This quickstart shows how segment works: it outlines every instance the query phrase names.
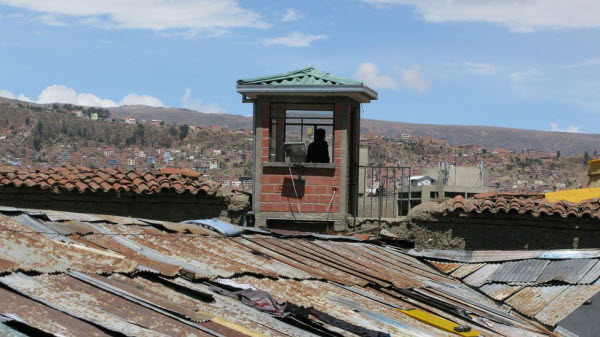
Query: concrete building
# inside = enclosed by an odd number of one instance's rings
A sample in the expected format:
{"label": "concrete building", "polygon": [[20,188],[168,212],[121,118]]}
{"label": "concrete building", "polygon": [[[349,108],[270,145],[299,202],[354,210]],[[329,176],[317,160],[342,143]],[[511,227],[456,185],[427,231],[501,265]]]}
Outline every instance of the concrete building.
{"label": "concrete building", "polygon": [[473,167],[455,166],[447,163],[441,163],[436,167],[429,167],[421,170],[422,175],[418,176],[414,176],[410,178],[411,186],[410,197],[407,186],[403,186],[400,196],[401,202],[404,203],[402,209],[406,212],[415,206],[433,199],[443,197],[453,197],[459,195],[466,197],[470,197],[480,193],[484,193],[490,191],[489,184],[489,170],[483,161],[480,165]]}

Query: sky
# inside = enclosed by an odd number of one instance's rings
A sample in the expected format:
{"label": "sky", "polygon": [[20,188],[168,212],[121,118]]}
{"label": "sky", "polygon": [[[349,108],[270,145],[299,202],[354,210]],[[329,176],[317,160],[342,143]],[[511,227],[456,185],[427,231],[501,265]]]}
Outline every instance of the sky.
{"label": "sky", "polygon": [[311,65],[334,75],[360,80],[379,92],[379,100],[363,106],[363,118],[419,123],[495,126],[569,132],[600,133],[600,0],[584,0],[257,0],[251,1],[209,0],[0,0],[0,96],[42,103],[58,102],[108,107],[129,104],[188,108],[210,113],[251,114],[252,105],[243,103],[234,88],[237,79],[280,73]]}

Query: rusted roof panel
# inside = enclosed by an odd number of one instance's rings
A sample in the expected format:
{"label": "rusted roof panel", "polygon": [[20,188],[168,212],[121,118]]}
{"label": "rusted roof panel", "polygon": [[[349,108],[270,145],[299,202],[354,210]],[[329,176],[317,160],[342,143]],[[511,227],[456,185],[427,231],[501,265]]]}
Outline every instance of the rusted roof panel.
{"label": "rusted roof panel", "polygon": [[532,260],[527,260],[512,262],[508,262],[501,264],[499,268],[487,279],[490,281],[496,282],[517,283],[522,283],[535,282],[542,272],[551,261],[545,260],[538,260],[530,259]]}
{"label": "rusted roof panel", "polygon": [[576,284],[598,261],[594,259],[572,259],[568,260],[552,261],[543,271],[536,281],[536,282],[541,283],[552,281],[561,281],[572,284]]}
{"label": "rusted roof panel", "polygon": [[507,298],[522,288],[524,286],[515,286],[504,284],[499,284],[496,283],[492,284],[486,284],[480,287],[479,289],[490,297],[496,300],[501,301],[505,300]]}
{"label": "rusted roof panel", "polygon": [[124,272],[133,272],[137,266],[137,262],[126,260],[124,256],[115,253],[77,245],[61,243],[46,237],[21,224],[6,216],[0,214],[0,229],[9,235],[0,235],[0,259],[8,261],[22,270],[30,270],[42,272],[63,272],[69,270],[76,270],[91,273]]}
{"label": "rusted roof panel", "polygon": [[464,263],[456,262],[441,262],[433,260],[426,260],[433,265],[439,270],[446,274],[448,274],[452,272],[458,268],[464,265]]}
{"label": "rusted roof panel", "polygon": [[565,285],[560,286],[540,286],[526,287],[521,290],[509,298],[506,302],[518,311],[528,316],[532,317],[551,302],[561,293],[569,287]]}
{"label": "rusted roof panel", "polygon": [[[232,322],[268,336],[314,336],[308,332],[283,322],[263,312],[258,311],[246,305],[235,299],[218,294],[212,294],[215,298],[215,302],[210,303],[208,307],[204,307],[197,309],[200,311],[206,310],[205,314],[230,322]],[[206,284],[194,283],[182,278],[174,278],[176,279],[166,281],[188,288],[195,291],[206,292],[210,292],[209,288]]]}
{"label": "rusted roof panel", "polygon": [[423,336],[443,334],[440,330],[420,322],[400,312],[371,299],[330,284],[317,281],[272,280],[249,277],[244,277],[236,281],[250,284],[258,288],[269,291],[277,300],[290,302],[307,307],[313,307],[345,321],[374,330],[390,333],[394,336]]}
{"label": "rusted roof panel", "polygon": [[0,315],[11,317],[25,324],[50,334],[66,336],[79,336],[83,337],[90,336],[110,336],[96,327],[81,320],[75,318],[37,302],[7,290],[0,288]]}
{"label": "rusted roof panel", "polygon": [[541,322],[553,326],[566,317],[586,301],[600,291],[600,285],[590,285],[588,286],[570,286],[544,308],[538,312],[534,317]]}
{"label": "rusted roof panel", "polygon": [[543,251],[475,251],[449,250],[436,250],[428,249],[420,250],[410,249],[407,254],[414,256],[467,263],[482,263],[508,261],[530,259],[536,258],[541,255]]}
{"label": "rusted roof panel", "polygon": [[466,264],[460,267],[451,274],[452,277],[459,278],[463,278],[468,275],[472,273],[485,265],[485,264],[481,263],[478,263],[474,264]]}
{"label": "rusted roof panel", "polygon": [[156,312],[150,309],[101,290],[95,287],[66,275],[42,275],[35,277],[28,277],[22,274],[14,273],[0,278],[0,282],[21,293],[67,314],[104,327],[110,330],[119,332],[129,335],[157,336],[168,335],[172,336],[190,334],[201,336],[210,336],[199,330]]}
{"label": "rusted roof panel", "polygon": [[486,282],[490,275],[491,275],[499,268],[500,264],[486,264],[486,265],[474,272],[462,280],[467,284],[473,286],[478,287],[482,285]]}

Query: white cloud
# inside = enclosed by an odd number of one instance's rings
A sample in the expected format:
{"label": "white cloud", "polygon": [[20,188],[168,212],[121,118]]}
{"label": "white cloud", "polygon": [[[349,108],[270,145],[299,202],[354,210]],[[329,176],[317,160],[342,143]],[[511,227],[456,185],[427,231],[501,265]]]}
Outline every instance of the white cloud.
{"label": "white cloud", "polygon": [[15,99],[26,102],[33,102],[33,101],[22,93],[17,96],[12,92],[8,90],[4,89],[0,89],[0,97],[2,97],[10,99]]}
{"label": "white cloud", "polygon": [[2,97],[10,99],[14,99],[16,98],[14,94],[10,91],[5,89],[0,89],[0,97]]}
{"label": "white cloud", "polygon": [[326,39],[327,35],[317,34],[316,35],[303,33],[303,32],[296,31],[287,35],[279,37],[263,39],[262,43],[266,46],[277,45],[281,45],[291,47],[306,47],[310,46],[312,42]]}
{"label": "white cloud", "polygon": [[389,89],[394,89],[398,87],[398,84],[395,79],[390,76],[380,74],[378,69],[376,65],[370,62],[365,62],[360,64],[355,74],[356,77],[367,85],[374,88]]}
{"label": "white cloud", "polygon": [[287,8],[285,12],[282,16],[281,21],[283,22],[287,22],[296,21],[302,18],[302,17],[295,9],[291,8]]}
{"label": "white cloud", "polygon": [[128,94],[118,103],[109,99],[103,99],[91,93],[78,93],[72,88],[62,85],[55,84],[47,87],[43,90],[35,101],[21,93],[17,96],[10,91],[4,89],[0,90],[0,97],[4,97],[8,98],[17,99],[21,101],[43,104],[60,103],[108,108],[106,107],[115,107],[121,105],[143,105],[159,107],[164,106],[160,99],[147,95],[140,95],[133,93]]}
{"label": "white cloud", "polygon": [[514,82],[521,82],[527,80],[539,78],[544,74],[538,70],[527,70],[529,71],[513,72],[509,75],[509,79]]}
{"label": "white cloud", "polygon": [[431,84],[430,82],[425,79],[421,76],[421,68],[416,65],[410,68],[406,69],[401,69],[400,71],[402,78],[402,82],[405,87],[409,88],[414,89],[420,92],[424,92],[428,90]]}
{"label": "white cloud", "polygon": [[464,64],[468,69],[470,72],[483,75],[488,75],[493,74],[495,73],[497,69],[495,65],[488,63],[480,63],[468,62],[464,62]]}
{"label": "white cloud", "polygon": [[26,102],[33,102],[33,100],[21,93],[17,97],[18,100]]}
{"label": "white cloud", "polygon": [[577,126],[571,125],[566,128],[562,128],[558,126],[560,125],[556,123],[551,123],[549,124],[551,132],[552,131],[559,132],[581,133],[580,128]]}
{"label": "white cloud", "polygon": [[582,28],[600,27],[600,1],[594,0],[456,0],[452,1],[444,0],[362,0],[377,5],[390,4],[409,5],[415,7],[417,13],[425,20],[431,22],[482,22],[495,23],[507,27],[512,31],[525,32],[530,32],[541,29]]}
{"label": "white cloud", "polygon": [[181,101],[184,108],[201,112],[206,113],[228,114],[227,110],[221,107],[217,103],[207,104],[203,104],[203,101],[199,99],[193,99],[191,93],[191,89],[187,88],[184,94],[181,98]]}
{"label": "white cloud", "polygon": [[143,105],[155,107],[163,107],[164,105],[160,99],[147,95],[140,95],[133,93],[127,95],[121,100],[120,105]]}
{"label": "white cloud", "polygon": [[78,105],[104,107],[111,107],[118,106],[117,102],[107,99],[102,99],[90,93],[82,93],[78,94],[74,89],[61,85],[50,85],[41,92],[36,103],[46,104],[51,103],[68,103]]}
{"label": "white cloud", "polygon": [[269,27],[255,11],[241,7],[238,0],[124,0],[96,0],[92,1],[70,0],[0,0],[2,4],[54,16],[54,18],[46,23],[61,22],[67,18],[78,24],[86,24],[104,28],[123,29],[148,29],[157,31],[172,30],[182,30],[194,32],[200,32],[216,30],[226,30],[234,28],[265,28]]}

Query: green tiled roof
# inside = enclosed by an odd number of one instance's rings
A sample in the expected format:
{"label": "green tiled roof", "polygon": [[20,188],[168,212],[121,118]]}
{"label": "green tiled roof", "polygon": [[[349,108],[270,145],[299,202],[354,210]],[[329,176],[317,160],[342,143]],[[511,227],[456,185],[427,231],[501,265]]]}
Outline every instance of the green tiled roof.
{"label": "green tiled roof", "polygon": [[268,76],[245,79],[238,80],[237,84],[240,85],[271,85],[269,86],[302,85],[312,86],[319,85],[361,85],[363,82],[333,76],[326,72],[317,70],[311,66],[308,67],[280,74]]}

